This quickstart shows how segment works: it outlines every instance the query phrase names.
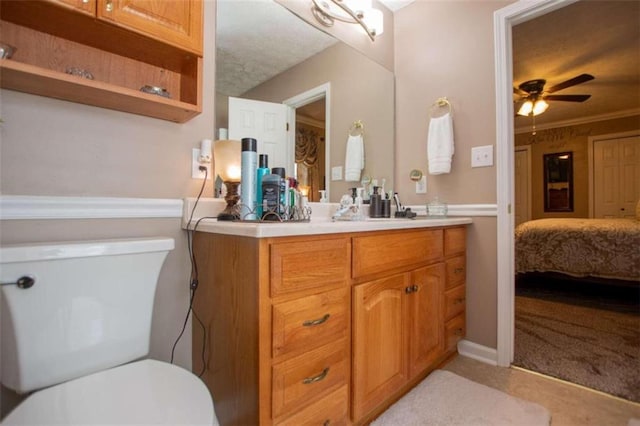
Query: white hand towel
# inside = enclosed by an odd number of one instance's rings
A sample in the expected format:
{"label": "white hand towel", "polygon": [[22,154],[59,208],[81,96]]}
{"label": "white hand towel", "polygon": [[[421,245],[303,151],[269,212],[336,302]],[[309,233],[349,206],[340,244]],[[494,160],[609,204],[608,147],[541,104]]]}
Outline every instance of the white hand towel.
{"label": "white hand towel", "polygon": [[452,158],[454,151],[453,126],[451,113],[448,113],[443,116],[432,118],[429,125],[427,151],[428,157],[429,173],[432,175],[444,174],[450,172]]}
{"label": "white hand towel", "polygon": [[345,181],[360,181],[360,176],[361,172],[364,167],[364,144],[362,135],[353,136],[349,135],[346,146],[345,167]]}

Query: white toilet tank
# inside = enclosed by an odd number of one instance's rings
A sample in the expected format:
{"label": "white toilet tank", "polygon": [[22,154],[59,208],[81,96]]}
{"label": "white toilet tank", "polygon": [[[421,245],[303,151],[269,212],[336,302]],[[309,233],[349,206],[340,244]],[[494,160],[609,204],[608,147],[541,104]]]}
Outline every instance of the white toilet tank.
{"label": "white toilet tank", "polygon": [[[28,392],[109,368],[143,357],[148,353],[153,303],[159,273],[168,252],[174,248],[174,240],[170,238],[136,239],[18,245],[0,247],[0,279],[2,283],[1,328],[2,384],[20,393]],[[32,287],[26,288],[4,284],[15,282],[22,276],[31,276],[36,280]]]}

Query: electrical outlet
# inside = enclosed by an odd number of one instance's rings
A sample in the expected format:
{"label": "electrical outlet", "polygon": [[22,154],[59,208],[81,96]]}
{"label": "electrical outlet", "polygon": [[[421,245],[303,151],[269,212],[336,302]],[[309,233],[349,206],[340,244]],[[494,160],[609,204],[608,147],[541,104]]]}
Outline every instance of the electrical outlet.
{"label": "electrical outlet", "polygon": [[424,174],[419,180],[415,182],[415,193],[418,194],[426,194],[427,192],[427,178]]}
{"label": "electrical outlet", "polygon": [[486,167],[493,166],[493,145],[484,146],[472,147],[472,153],[471,167]]}
{"label": "electrical outlet", "polygon": [[203,166],[207,168],[207,180],[212,179],[211,174],[211,163],[201,164],[199,161],[200,149],[196,148],[192,148],[192,179],[204,179],[205,175],[205,172],[199,170],[199,166]]}

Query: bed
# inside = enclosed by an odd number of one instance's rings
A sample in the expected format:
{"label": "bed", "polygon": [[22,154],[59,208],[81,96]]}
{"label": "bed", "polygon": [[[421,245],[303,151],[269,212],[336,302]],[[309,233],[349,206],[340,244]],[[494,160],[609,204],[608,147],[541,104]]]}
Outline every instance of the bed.
{"label": "bed", "polygon": [[575,277],[590,277],[640,282],[640,221],[635,219],[581,219],[556,218],[528,221],[517,226],[515,232],[515,274],[524,274],[534,272],[548,272],[559,273]]}

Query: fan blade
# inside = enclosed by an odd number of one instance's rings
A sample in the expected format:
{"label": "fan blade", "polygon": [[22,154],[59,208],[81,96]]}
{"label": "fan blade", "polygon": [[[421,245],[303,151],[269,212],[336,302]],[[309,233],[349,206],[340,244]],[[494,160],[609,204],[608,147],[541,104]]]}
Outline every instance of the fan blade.
{"label": "fan blade", "polygon": [[578,102],[583,102],[590,98],[592,96],[590,95],[549,95],[544,97],[545,100],[557,101]]}
{"label": "fan blade", "polygon": [[558,84],[549,88],[545,92],[549,93],[553,93],[560,90],[579,84],[595,79],[592,75],[588,74],[582,74],[578,76]]}
{"label": "fan blade", "polygon": [[529,93],[525,91],[515,87],[513,87],[513,93],[520,96],[525,97],[529,96]]}

